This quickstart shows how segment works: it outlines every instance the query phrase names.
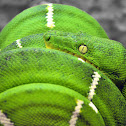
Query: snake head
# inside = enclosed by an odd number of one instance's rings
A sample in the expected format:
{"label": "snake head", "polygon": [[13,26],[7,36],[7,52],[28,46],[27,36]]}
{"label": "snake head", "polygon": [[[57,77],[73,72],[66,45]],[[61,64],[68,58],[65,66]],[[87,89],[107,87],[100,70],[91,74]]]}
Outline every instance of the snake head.
{"label": "snake head", "polygon": [[118,41],[111,40],[104,38],[99,38],[95,36],[91,36],[84,33],[71,33],[55,31],[50,31],[46,33],[45,32],[44,39],[46,46],[46,48],[55,49],[68,53],[73,54],[71,55],[79,57],[81,58],[88,63],[89,63],[101,71],[106,75],[120,88],[122,88],[123,87],[126,80],[126,50],[121,43],[117,42]]}

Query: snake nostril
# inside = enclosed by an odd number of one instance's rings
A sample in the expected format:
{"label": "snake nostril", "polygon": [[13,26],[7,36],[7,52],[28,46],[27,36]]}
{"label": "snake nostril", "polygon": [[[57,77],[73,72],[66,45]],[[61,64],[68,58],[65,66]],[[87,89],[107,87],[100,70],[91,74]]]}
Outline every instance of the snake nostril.
{"label": "snake nostril", "polygon": [[45,39],[47,41],[49,41],[51,38],[51,36],[46,36]]}

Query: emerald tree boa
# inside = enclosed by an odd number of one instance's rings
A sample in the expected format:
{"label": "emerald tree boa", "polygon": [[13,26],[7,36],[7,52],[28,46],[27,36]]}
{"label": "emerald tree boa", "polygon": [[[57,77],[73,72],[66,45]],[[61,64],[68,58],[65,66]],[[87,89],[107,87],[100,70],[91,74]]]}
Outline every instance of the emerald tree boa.
{"label": "emerald tree boa", "polygon": [[84,126],[88,125],[95,126],[126,126],[126,89],[125,85],[126,77],[126,49],[119,42],[109,39],[106,33],[97,21],[85,12],[74,7],[66,5],[54,4],[49,4],[41,5],[30,8],[22,12],[9,22],[1,32],[0,35],[0,50],[1,48],[0,57],[0,125],[11,126]]}

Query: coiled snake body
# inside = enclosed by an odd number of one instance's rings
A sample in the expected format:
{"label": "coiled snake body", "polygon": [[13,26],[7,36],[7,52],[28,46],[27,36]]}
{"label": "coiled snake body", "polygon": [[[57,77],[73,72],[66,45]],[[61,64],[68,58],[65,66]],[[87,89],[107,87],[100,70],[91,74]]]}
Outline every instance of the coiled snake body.
{"label": "coiled snake body", "polygon": [[87,125],[96,126],[122,126],[126,125],[126,103],[125,99],[126,95],[125,87],[126,73],[126,50],[120,43],[113,40],[109,40],[106,34],[98,22],[85,12],[82,11],[72,6],[56,4],[48,4],[46,5],[41,5],[27,9],[18,15],[9,23],[5,27],[0,34],[0,46],[1,50],[0,55],[0,111],[1,109],[0,118],[0,125],[31,126],[83,126]]}

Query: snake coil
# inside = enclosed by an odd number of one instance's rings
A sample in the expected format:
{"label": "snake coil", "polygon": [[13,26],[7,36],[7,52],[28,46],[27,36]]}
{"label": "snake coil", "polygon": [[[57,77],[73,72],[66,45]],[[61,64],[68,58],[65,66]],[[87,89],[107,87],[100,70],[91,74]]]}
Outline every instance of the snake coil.
{"label": "snake coil", "polygon": [[[110,79],[101,71],[92,65],[86,62],[80,57],[72,56],[71,54],[57,50],[48,48],[45,44],[43,37],[47,31],[58,30],[59,32],[76,33],[80,31],[89,35],[108,39],[107,35],[97,21],[85,12],[74,7],[66,5],[54,4],[48,4],[46,5],[40,5],[27,9],[18,15],[7,24],[0,34],[0,50],[1,48],[0,57],[0,126],[53,126],[101,126],[122,126],[126,125],[126,102],[124,97],[120,91]],[[72,44],[67,41],[68,45]],[[58,34],[54,31],[56,35]]]}

